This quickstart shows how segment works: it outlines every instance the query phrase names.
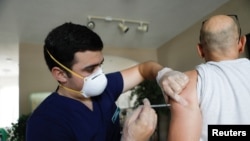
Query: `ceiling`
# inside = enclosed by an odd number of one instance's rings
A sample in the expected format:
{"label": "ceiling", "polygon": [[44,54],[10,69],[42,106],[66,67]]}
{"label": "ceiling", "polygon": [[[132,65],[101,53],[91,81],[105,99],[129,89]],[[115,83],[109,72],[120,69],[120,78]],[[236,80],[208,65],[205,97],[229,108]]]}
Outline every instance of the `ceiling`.
{"label": "ceiling", "polygon": [[162,45],[166,42],[185,30],[192,25],[228,1],[229,0],[98,0],[100,1],[94,0],[0,0],[0,76],[14,75],[18,75],[18,46],[19,42],[23,42],[39,44],[43,44],[43,41],[50,30],[55,27],[66,22],[71,22],[86,25],[88,15],[118,18],[133,20],[140,20],[149,22],[149,32],[140,32],[136,29],[138,25],[132,24],[127,24],[130,28],[126,34],[120,32],[117,27],[119,23],[99,20],[94,21],[96,26],[93,30],[99,34],[103,40],[105,46],[115,47],[146,48],[156,48]]}

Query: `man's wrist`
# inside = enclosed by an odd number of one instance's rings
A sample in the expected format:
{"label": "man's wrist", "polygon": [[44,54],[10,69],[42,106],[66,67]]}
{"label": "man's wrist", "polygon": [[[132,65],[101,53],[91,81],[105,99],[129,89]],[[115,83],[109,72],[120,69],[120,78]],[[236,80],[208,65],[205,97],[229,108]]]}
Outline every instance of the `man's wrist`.
{"label": "man's wrist", "polygon": [[159,71],[158,72],[156,79],[156,80],[158,84],[159,85],[160,85],[160,81],[164,75],[166,73],[170,71],[172,71],[172,69],[167,67],[165,67]]}

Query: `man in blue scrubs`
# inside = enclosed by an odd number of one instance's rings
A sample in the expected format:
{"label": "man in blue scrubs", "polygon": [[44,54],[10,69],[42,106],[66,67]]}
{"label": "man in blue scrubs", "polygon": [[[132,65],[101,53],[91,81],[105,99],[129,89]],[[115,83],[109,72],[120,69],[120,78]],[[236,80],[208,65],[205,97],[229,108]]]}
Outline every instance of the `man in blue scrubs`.
{"label": "man in blue scrubs", "polygon": [[[158,72],[164,68],[157,63],[153,61],[144,62],[127,69],[107,74],[103,74],[101,66],[104,61],[104,58],[102,53],[103,43],[101,39],[96,33],[84,26],[71,23],[64,23],[51,31],[45,40],[44,51],[44,55],[46,63],[53,77],[58,83],[57,89],[48,96],[37,108],[30,117],[27,124],[27,141],[117,141],[121,140],[121,130],[119,120],[119,109],[115,103],[121,93],[128,91],[146,79],[155,79]],[[129,119],[131,123],[135,123],[139,124],[129,124],[125,125],[126,129],[132,130],[135,134],[133,135],[125,131],[123,139],[124,141],[141,136],[142,140],[147,138],[150,133],[154,129],[155,115],[150,108],[149,103],[145,102],[144,108],[138,108],[139,112],[135,112],[134,117],[139,117],[134,119]],[[135,122],[136,120],[141,121],[153,121],[150,128],[141,128],[145,122]],[[186,83],[181,84],[177,83],[180,76],[184,75],[183,77],[185,80],[185,75],[179,72],[177,81],[172,81],[183,88]],[[145,119],[145,111],[152,111],[149,115],[149,119]],[[143,139],[143,133],[147,133]],[[142,130],[144,132],[137,132],[138,130]]]}

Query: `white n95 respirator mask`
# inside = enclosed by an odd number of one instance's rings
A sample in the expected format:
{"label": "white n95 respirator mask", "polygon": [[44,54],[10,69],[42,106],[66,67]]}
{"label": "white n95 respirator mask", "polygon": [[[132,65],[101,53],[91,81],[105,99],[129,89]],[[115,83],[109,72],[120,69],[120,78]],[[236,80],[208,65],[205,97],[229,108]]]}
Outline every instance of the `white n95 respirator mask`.
{"label": "white n95 respirator mask", "polygon": [[83,96],[88,98],[89,97],[97,96],[101,94],[103,92],[107,85],[107,79],[101,68],[97,68],[99,69],[97,70],[92,74],[82,79],[84,79],[83,87],[81,91],[81,93]]}
{"label": "white n95 respirator mask", "polygon": [[90,75],[86,77],[82,77],[82,76],[76,73],[62,64],[52,56],[48,50],[47,51],[47,52],[51,58],[52,59],[59,65],[69,72],[78,77],[82,79],[83,79],[84,83],[83,82],[83,87],[81,91],[77,91],[67,87],[60,85],[58,86],[62,87],[67,90],[78,93],[82,94],[86,98],[100,95],[103,92],[107,85],[107,79],[101,68],[102,67],[98,67],[98,68],[95,72]]}

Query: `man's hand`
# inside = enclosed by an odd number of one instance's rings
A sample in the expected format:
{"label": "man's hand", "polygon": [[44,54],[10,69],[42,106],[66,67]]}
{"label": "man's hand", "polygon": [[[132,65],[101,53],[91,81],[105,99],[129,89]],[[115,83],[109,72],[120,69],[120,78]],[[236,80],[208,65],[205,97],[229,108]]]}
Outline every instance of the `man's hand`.
{"label": "man's hand", "polygon": [[177,71],[175,71],[169,68],[163,68],[162,70],[158,72],[157,79],[158,84],[161,88],[163,92],[166,103],[168,103],[168,97],[169,97],[183,105],[187,105],[187,101],[178,94],[186,87],[186,86],[189,80],[189,79],[184,73]]}
{"label": "man's hand", "polygon": [[128,116],[124,124],[123,133],[121,141],[148,141],[151,136],[154,132],[157,124],[157,114],[156,114],[154,109],[152,109],[150,103],[148,99],[144,99],[143,101],[144,105],[138,107],[132,114]]}

